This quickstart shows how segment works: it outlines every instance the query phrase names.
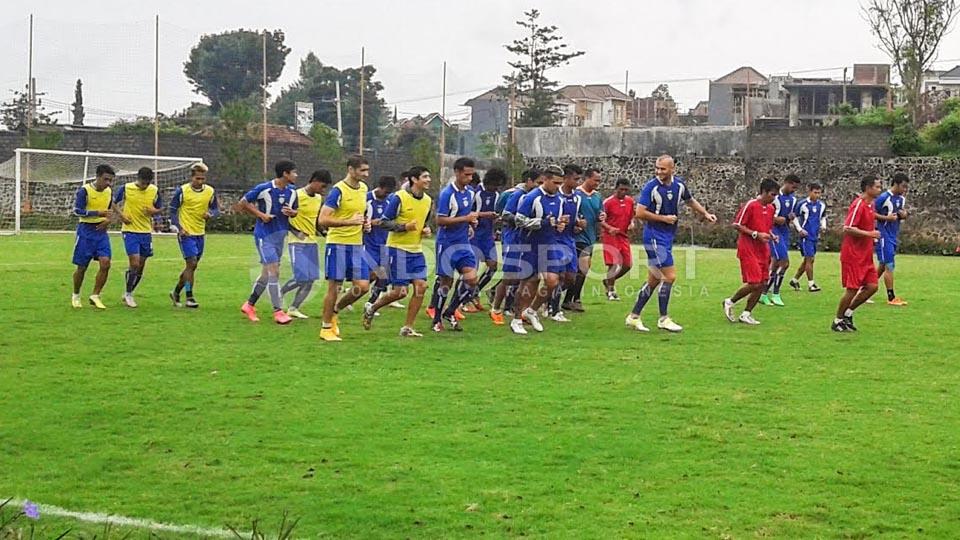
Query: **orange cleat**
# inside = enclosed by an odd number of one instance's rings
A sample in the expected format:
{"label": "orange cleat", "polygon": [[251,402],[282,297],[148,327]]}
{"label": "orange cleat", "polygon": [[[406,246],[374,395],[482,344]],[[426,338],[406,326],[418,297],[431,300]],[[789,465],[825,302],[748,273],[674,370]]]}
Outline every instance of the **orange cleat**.
{"label": "orange cleat", "polygon": [[469,314],[482,312],[483,310],[478,308],[473,304],[469,304],[463,308],[463,312]]}
{"label": "orange cleat", "polygon": [[289,324],[293,319],[282,310],[276,310],[273,314],[273,318],[277,324],[284,325]]}
{"label": "orange cleat", "polygon": [[251,322],[260,322],[254,305],[250,304],[248,300],[242,305],[241,310],[247,317]]}
{"label": "orange cleat", "polygon": [[488,313],[494,325],[500,326],[505,325],[505,319],[503,313],[498,313],[492,310]]}
{"label": "orange cleat", "polygon": [[431,320],[434,319],[435,315],[435,308],[431,307],[426,308],[426,314]]}
{"label": "orange cleat", "polygon": [[907,306],[908,302],[898,297],[896,297],[893,299],[888,301],[887,304],[893,306]]}
{"label": "orange cleat", "polygon": [[466,318],[459,308],[455,311],[454,315],[457,321],[461,321],[465,319]]}

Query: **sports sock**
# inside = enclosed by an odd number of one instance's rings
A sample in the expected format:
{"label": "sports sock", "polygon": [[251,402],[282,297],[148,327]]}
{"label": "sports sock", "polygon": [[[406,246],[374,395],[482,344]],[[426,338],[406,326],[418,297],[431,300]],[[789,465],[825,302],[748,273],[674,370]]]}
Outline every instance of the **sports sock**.
{"label": "sports sock", "polygon": [[184,286],[183,274],[181,272],[180,278],[177,284],[174,289],[174,292],[175,296],[179,296]]}
{"label": "sports sock", "polygon": [[252,291],[248,299],[248,303],[254,306],[267,287],[267,281],[262,281],[259,279],[254,283]]}
{"label": "sports sock", "polygon": [[644,307],[651,297],[652,293],[648,284],[645,283],[639,292],[638,297],[632,312],[635,315],[639,315],[642,311]]}
{"label": "sports sock", "polygon": [[846,309],[844,313],[844,317],[848,317],[848,318],[853,316],[854,312],[852,309]]}
{"label": "sports sock", "polygon": [[567,290],[565,302],[571,302],[580,301],[583,287],[585,283],[586,275],[578,272],[575,279],[573,287]]}
{"label": "sports sock", "polygon": [[773,271],[770,275],[766,284],[763,291],[763,294],[767,294],[771,289],[776,281],[777,271]]}
{"label": "sports sock", "polygon": [[663,282],[660,287],[658,296],[659,304],[660,316],[665,318],[668,314],[668,309],[672,287],[672,283]]}
{"label": "sports sock", "polygon": [[186,293],[186,297],[189,298],[193,298],[193,290],[192,283],[190,282],[185,282],[184,287],[184,289]]}
{"label": "sports sock", "polygon": [[449,287],[440,286],[435,289],[436,298],[437,298],[433,320],[433,324],[441,323],[443,313],[443,308],[446,302],[449,291]]}
{"label": "sports sock", "polygon": [[138,271],[137,270],[133,286],[133,290],[135,290],[139,284],[142,278],[143,275],[142,270]]}
{"label": "sports sock", "polygon": [[896,298],[894,291],[894,289],[890,288],[891,289],[887,289],[887,296],[889,301],[891,301],[895,298]]}
{"label": "sports sock", "polygon": [[282,305],[282,301],[280,293],[280,287],[278,279],[275,277],[268,278],[267,288],[274,311],[280,310]]}
{"label": "sports sock", "polygon": [[562,296],[565,289],[558,285],[554,290],[548,304],[548,312],[553,315],[561,311],[560,305]]}
{"label": "sports sock", "polygon": [[509,285],[507,289],[503,306],[504,310],[511,310],[512,312],[515,303],[516,297],[517,292],[519,287],[518,285]]}
{"label": "sports sock", "polygon": [[385,280],[378,279],[371,288],[371,293],[368,302],[373,305],[377,300],[381,294],[387,290],[388,285]]}
{"label": "sports sock", "polygon": [[285,295],[288,293],[298,289],[300,287],[300,283],[293,278],[291,278],[282,286],[281,291],[281,295]]}
{"label": "sports sock", "polygon": [[441,277],[437,276],[434,282],[433,287],[433,291],[431,297],[430,303],[428,307],[436,309],[439,301],[439,290],[441,286],[440,283],[440,278]]}
{"label": "sports sock", "polygon": [[461,281],[457,293],[450,304],[445,311],[443,315],[447,317],[453,316],[456,310],[464,303],[473,298],[476,293],[476,288],[470,286],[465,282]]}
{"label": "sports sock", "polygon": [[478,295],[487,285],[488,285],[493,278],[495,273],[488,266],[479,279],[476,289]]}
{"label": "sports sock", "polygon": [[779,295],[781,290],[782,284],[784,280],[786,270],[780,269],[774,274],[774,286],[773,293]]}
{"label": "sports sock", "polygon": [[299,288],[297,292],[291,305],[294,308],[299,309],[303,302],[306,300],[312,289],[313,283],[312,281],[307,281],[299,284]]}
{"label": "sports sock", "polygon": [[127,294],[131,294],[135,287],[136,277],[137,275],[135,271],[128,269],[125,273],[126,282],[126,286],[125,290]]}

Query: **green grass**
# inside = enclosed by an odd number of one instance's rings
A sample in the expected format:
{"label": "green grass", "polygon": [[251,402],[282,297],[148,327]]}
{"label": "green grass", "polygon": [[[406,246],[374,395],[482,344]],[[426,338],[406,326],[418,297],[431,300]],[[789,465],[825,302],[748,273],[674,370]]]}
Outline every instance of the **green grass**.
{"label": "green grass", "polygon": [[[71,235],[25,235],[0,238],[6,301],[0,313],[0,497],[15,496],[75,510],[104,512],[180,524],[245,527],[255,516],[276,524],[285,509],[300,519],[296,537],[376,537],[539,536],[562,537],[847,537],[960,536],[960,371],[957,367],[960,259],[904,256],[898,259],[898,294],[911,301],[910,307],[866,306],[857,314],[861,333],[834,335],[828,329],[839,291],[837,255],[824,253],[817,265],[822,294],[784,292],[788,307],[757,309],[760,328],[731,325],[721,316],[720,301],[738,286],[739,274],[732,250],[698,250],[695,277],[685,277],[683,255],[671,314],[687,329],[680,335],[630,333],[622,324],[630,299],[616,305],[591,295],[572,325],[548,324],[545,334],[516,337],[479,315],[468,318],[465,332],[405,341],[395,336],[403,314],[390,309],[365,333],[357,312],[343,315],[344,343],[320,344],[316,319],[286,327],[248,323],[238,311],[257,268],[250,237],[212,235],[197,278],[198,311],[173,310],[165,297],[181,265],[173,238],[160,238],[138,294],[139,310],[119,306],[125,262],[119,240],[114,237],[115,265],[104,295],[111,309],[69,308]],[[310,315],[319,313],[319,296],[305,306]],[[648,326],[655,322],[655,304],[644,314]],[[636,288],[639,274],[623,283]]]}

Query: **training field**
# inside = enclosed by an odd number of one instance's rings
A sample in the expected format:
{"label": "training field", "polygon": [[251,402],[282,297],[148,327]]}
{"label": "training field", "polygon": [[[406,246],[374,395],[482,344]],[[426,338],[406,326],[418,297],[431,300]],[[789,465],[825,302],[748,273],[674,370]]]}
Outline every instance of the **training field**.
{"label": "training field", "polygon": [[[404,341],[396,335],[403,314],[390,308],[364,333],[358,310],[342,316],[344,343],[320,343],[317,319],[280,327],[267,320],[253,326],[238,312],[257,269],[251,238],[210,235],[197,279],[198,310],[173,309],[166,296],[181,266],[174,238],[159,238],[137,296],[141,308],[132,311],[119,303],[126,260],[119,237],[113,237],[114,267],[104,295],[108,311],[69,308],[73,235],[26,235],[0,238],[0,259],[6,300],[0,312],[0,495],[65,508],[217,529],[229,524],[248,531],[255,517],[275,531],[284,510],[299,521],[294,537],[457,537],[461,536],[640,537],[960,537],[960,286],[960,258],[899,256],[897,293],[911,302],[907,308],[888,307],[882,300],[857,312],[858,334],[833,334],[829,330],[839,291],[837,254],[823,254],[818,264],[822,294],[784,292],[787,308],[758,308],[759,328],[727,323],[720,301],[739,285],[739,273],[733,250],[698,250],[695,277],[686,277],[683,253],[671,313],[687,329],[679,335],[633,333],[622,325],[633,298],[615,304],[589,294],[598,281],[587,282],[584,313],[565,326],[545,320],[546,333],[519,337],[491,324],[485,314],[468,316],[464,331]],[[41,514],[37,538],[50,538],[69,527],[93,532],[102,527]],[[313,297],[303,311],[318,316],[322,298]],[[656,324],[655,298],[643,317],[648,326]],[[640,273],[622,283],[635,292]],[[82,293],[88,296],[94,275],[92,267]]]}

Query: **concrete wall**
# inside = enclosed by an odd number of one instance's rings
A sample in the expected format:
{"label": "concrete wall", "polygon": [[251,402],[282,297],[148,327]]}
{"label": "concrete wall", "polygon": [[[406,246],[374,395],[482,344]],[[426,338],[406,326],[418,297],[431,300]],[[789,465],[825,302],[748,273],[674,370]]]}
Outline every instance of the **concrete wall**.
{"label": "concrete wall", "polygon": [[709,88],[708,124],[712,126],[729,126],[734,125],[733,110],[733,94],[731,85],[711,82]]}

